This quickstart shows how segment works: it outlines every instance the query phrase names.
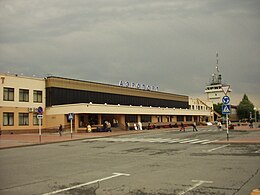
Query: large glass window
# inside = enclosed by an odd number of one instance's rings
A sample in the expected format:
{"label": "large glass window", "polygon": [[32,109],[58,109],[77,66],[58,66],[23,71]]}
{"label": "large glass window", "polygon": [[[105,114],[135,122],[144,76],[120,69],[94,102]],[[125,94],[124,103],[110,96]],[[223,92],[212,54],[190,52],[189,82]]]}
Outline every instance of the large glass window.
{"label": "large glass window", "polygon": [[14,101],[14,88],[10,88],[4,87],[3,98],[4,101]]}
{"label": "large glass window", "polygon": [[186,121],[192,121],[192,116],[186,116]]}
{"label": "large glass window", "polygon": [[27,113],[19,113],[19,125],[21,126],[25,126],[29,125],[29,114]]}
{"label": "large glass window", "polygon": [[36,103],[42,103],[42,91],[36,90],[34,90],[33,95],[33,101]]}
{"label": "large glass window", "polygon": [[14,113],[4,112],[3,115],[3,126],[13,126],[14,124]]}
{"label": "large glass window", "polygon": [[138,121],[137,118],[138,118],[137,115],[125,115],[125,121],[128,122],[137,122]]}
{"label": "large glass window", "polygon": [[151,122],[151,116],[149,115],[141,115],[141,122]]}
{"label": "large glass window", "polygon": [[29,90],[27,89],[19,89],[19,101],[22,102],[29,102]]}
{"label": "large glass window", "polygon": [[177,121],[184,121],[184,116],[177,116]]}

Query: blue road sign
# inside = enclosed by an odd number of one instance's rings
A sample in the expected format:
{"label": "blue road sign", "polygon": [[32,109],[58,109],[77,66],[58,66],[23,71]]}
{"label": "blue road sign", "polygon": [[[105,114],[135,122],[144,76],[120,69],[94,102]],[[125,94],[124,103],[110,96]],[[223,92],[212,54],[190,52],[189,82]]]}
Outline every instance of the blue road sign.
{"label": "blue road sign", "polygon": [[68,120],[73,120],[74,116],[74,113],[69,113],[68,116]]}
{"label": "blue road sign", "polygon": [[230,114],[231,112],[231,105],[222,105],[222,114]]}
{"label": "blue road sign", "polygon": [[43,109],[40,105],[37,110],[37,113],[40,115],[44,114],[43,113]]}
{"label": "blue road sign", "polygon": [[230,100],[229,96],[223,96],[222,100],[223,104],[228,105],[226,104],[230,104]]}

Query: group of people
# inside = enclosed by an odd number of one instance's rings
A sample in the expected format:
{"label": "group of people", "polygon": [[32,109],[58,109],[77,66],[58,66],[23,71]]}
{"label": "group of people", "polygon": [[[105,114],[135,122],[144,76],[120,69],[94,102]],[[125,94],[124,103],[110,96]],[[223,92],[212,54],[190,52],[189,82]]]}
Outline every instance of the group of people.
{"label": "group of people", "polygon": [[[195,131],[198,131],[197,128],[196,122],[195,121],[192,125],[193,129],[193,133]],[[185,132],[185,127],[183,123],[181,121],[180,130],[181,131]]]}
{"label": "group of people", "polygon": [[134,123],[134,130],[143,130],[142,127],[142,123],[140,122],[136,123],[138,124]]}

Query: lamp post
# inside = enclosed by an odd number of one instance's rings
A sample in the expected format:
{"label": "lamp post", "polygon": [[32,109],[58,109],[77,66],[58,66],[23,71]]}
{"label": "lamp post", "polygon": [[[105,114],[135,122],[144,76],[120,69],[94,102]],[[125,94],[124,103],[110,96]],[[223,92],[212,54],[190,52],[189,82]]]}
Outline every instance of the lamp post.
{"label": "lamp post", "polygon": [[254,106],[255,115],[254,119],[255,117],[255,122],[257,122],[256,114],[257,108],[255,107]]}

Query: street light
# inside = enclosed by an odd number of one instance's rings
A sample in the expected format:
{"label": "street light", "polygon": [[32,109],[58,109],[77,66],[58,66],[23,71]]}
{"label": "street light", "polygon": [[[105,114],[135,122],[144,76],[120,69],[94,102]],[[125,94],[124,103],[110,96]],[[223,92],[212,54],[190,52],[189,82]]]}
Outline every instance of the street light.
{"label": "street light", "polygon": [[254,119],[255,117],[255,122],[257,122],[256,115],[257,108],[255,107],[254,106],[255,115]]}

